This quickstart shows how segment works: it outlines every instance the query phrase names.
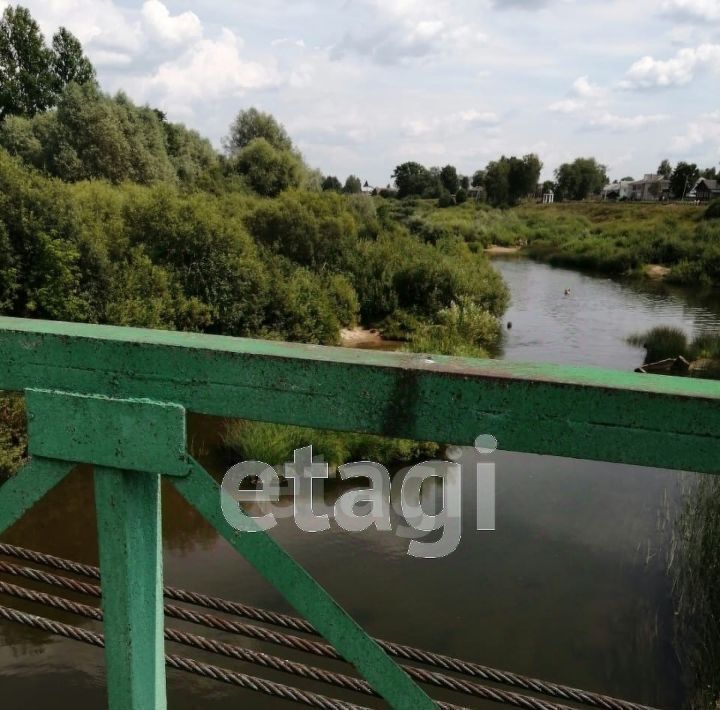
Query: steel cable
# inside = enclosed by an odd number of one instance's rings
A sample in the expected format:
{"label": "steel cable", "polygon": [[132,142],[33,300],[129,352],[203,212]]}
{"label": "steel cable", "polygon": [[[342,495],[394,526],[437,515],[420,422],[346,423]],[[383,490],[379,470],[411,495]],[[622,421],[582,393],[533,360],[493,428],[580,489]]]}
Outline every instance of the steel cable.
{"label": "steel cable", "polygon": [[[165,654],[166,666],[243,688],[324,710],[369,710],[367,707],[339,700],[234,671],[173,654]],[[104,647],[104,638],[101,634],[74,626],[33,615],[0,605],[0,618],[71,639],[100,647]]]}
{"label": "steel cable", "polygon": [[[422,664],[467,676],[529,691],[606,710],[653,710],[649,706],[489,667],[407,645],[374,639],[392,657]],[[250,625],[196,612],[172,605],[166,605],[166,613],[170,616],[260,640],[279,644],[302,651],[339,660],[343,659],[331,645]],[[317,631],[305,620],[295,617],[172,587],[164,586],[164,593],[168,598],[318,636]],[[0,542],[0,554],[26,560],[83,576],[100,579],[100,568]],[[406,672],[417,671],[419,681],[464,692],[463,681],[454,677],[405,666]],[[99,596],[99,587],[94,590],[82,592]]]}
{"label": "steel cable", "polygon": [[[365,680],[276,657],[271,655],[174,629],[165,628],[165,636],[167,640],[220,655],[254,664],[361,693],[376,696],[378,695]],[[432,678],[433,673],[419,669],[405,667],[413,679],[483,699],[528,710],[573,710],[567,706],[554,703],[538,698],[534,698],[457,679]],[[0,581],[0,593],[33,602],[102,622],[103,616],[101,609],[74,601]],[[454,708],[458,706],[441,703],[441,707]],[[441,681],[450,680],[449,684]]]}

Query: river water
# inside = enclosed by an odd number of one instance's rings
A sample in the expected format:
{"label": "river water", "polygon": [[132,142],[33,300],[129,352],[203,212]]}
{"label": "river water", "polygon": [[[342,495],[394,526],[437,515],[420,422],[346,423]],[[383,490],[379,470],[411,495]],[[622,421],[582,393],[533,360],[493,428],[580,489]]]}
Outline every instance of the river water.
{"label": "river water", "polygon": [[[496,463],[496,532],[476,531],[474,478],[463,479],[463,536],[457,551],[439,560],[408,557],[408,541],[387,532],[348,533],[337,529],[313,535],[301,532],[285,520],[272,533],[370,633],[501,668],[598,691],[665,708],[680,708],[685,695],[679,662],[674,647],[669,583],[665,571],[668,537],[668,512],[680,497],[684,475],[667,471],[496,451],[489,459]],[[625,336],[658,324],[674,323],[695,334],[720,327],[720,304],[717,295],[656,284],[625,283],[554,268],[516,257],[495,262],[510,286],[512,299],[502,357],[519,361],[547,361],[631,369],[642,363],[643,351],[625,344]],[[45,705],[82,710],[103,707],[105,695],[102,651],[0,621],[0,686],[3,710]],[[164,491],[165,582],[287,612],[282,599],[168,487]],[[91,563],[98,562],[91,480],[87,471],[77,470],[1,539]],[[169,705],[175,709],[284,708],[290,705],[171,670],[168,675]],[[191,439],[199,457],[210,451],[219,423],[205,419],[191,422]],[[207,656],[205,660],[252,673],[253,667]],[[0,596],[0,602],[41,614],[44,610]],[[454,702],[480,708],[497,706],[455,697]],[[284,653],[250,640],[240,643],[280,655]],[[225,463],[204,455],[208,467],[221,472]],[[50,612],[54,618],[78,624],[77,618]],[[260,673],[281,682],[293,682],[282,676]],[[314,690],[328,694],[327,687],[307,685]],[[465,463],[479,455],[468,449]]]}

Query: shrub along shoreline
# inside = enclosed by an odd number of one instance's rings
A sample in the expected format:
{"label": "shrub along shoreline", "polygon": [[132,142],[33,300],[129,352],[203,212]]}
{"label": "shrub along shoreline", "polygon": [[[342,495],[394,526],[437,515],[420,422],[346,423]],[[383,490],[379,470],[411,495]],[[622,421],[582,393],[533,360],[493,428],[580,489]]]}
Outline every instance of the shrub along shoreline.
{"label": "shrub along shoreline", "polygon": [[531,258],[585,271],[615,275],[661,277],[676,283],[720,285],[720,206],[716,202],[706,207],[686,204],[582,202],[547,205],[525,203],[505,210],[492,208],[484,204],[467,203],[442,209],[432,200],[404,200],[389,208],[394,217],[422,240],[432,243],[452,235],[463,239],[474,250],[496,247],[520,248],[521,253]]}

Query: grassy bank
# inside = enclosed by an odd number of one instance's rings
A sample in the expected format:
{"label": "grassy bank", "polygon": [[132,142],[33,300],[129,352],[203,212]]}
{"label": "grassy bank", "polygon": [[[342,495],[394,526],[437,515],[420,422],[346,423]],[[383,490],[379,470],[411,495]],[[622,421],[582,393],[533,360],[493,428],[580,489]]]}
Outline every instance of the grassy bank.
{"label": "grassy bank", "polygon": [[432,243],[451,235],[463,238],[475,251],[492,245],[509,246],[521,245],[528,256],[568,267],[619,275],[643,275],[648,265],[666,266],[669,272],[659,271],[669,280],[681,283],[720,284],[720,219],[706,219],[706,207],[692,205],[635,203],[561,203],[550,205],[527,203],[513,209],[501,210],[471,203],[440,209],[435,201],[419,200],[399,203],[391,208],[391,214],[419,238]]}
{"label": "grassy bank", "polygon": [[437,444],[395,439],[366,434],[357,434],[242,420],[227,422],[223,437],[224,448],[233,462],[244,460],[259,460],[274,466],[280,465],[293,460],[293,451],[312,444],[314,455],[321,455],[333,471],[340,464],[356,461],[376,461],[386,466],[434,457],[439,449]]}
{"label": "grassy bank", "polygon": [[686,493],[684,506],[674,527],[668,567],[673,583],[677,644],[689,693],[687,707],[691,710],[716,710],[720,704],[720,582],[720,479],[716,476],[699,476],[697,483]]}

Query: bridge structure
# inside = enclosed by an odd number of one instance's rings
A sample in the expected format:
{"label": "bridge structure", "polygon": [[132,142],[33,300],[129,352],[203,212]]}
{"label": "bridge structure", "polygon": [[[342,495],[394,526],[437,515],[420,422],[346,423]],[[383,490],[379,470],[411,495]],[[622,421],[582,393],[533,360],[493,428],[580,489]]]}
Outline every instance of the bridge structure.
{"label": "bridge structure", "polygon": [[[405,710],[458,707],[432,699],[424,687],[433,674],[398,664],[398,658],[426,662],[433,656],[371,638],[314,579],[265,532],[240,533],[222,516],[219,485],[187,451],[186,417],[189,412],[470,446],[480,431],[494,434],[501,449],[711,473],[719,472],[720,382],[561,366],[354,350],[184,333],[81,324],[0,318],[0,390],[25,393],[28,421],[29,463],[0,488],[0,533],[7,529],[79,464],[89,464],[93,471],[100,557],[100,570],[0,545],[0,554],[12,554],[101,580],[101,586],[55,579],[57,585],[102,597],[102,611],[87,607],[84,615],[103,620],[104,638],[61,624],[47,624],[0,606],[1,617],[105,646],[108,704],[113,710],[161,710],[166,707],[165,664],[183,669],[183,660],[165,654],[165,639],[175,640],[166,625],[162,565],[160,480],[164,477],[289,603],[303,619],[265,613],[283,625],[325,637],[329,655],[351,663],[363,680],[353,688],[382,697],[390,707]],[[568,707],[537,700],[537,692],[612,710],[638,709],[641,705],[538,681],[444,660],[440,667],[501,683],[511,679],[531,695],[491,694],[480,696],[535,710]],[[0,562],[0,571],[49,582],[38,572]],[[358,708],[343,701],[288,698],[326,708]],[[23,595],[9,585],[3,583],[0,592]],[[34,598],[68,609],[47,595]]]}

